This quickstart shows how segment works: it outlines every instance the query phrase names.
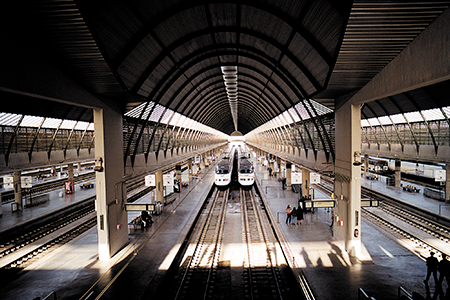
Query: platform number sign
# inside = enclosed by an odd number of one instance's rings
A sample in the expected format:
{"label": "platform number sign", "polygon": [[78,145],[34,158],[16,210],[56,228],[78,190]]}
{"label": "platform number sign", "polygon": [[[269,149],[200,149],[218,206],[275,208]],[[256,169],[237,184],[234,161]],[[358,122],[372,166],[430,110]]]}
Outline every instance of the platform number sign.
{"label": "platform number sign", "polygon": [[438,182],[445,182],[446,180],[446,171],[444,170],[435,170],[434,173],[435,181]]}
{"label": "platform number sign", "polygon": [[320,182],[320,174],[314,173],[310,173],[310,184],[319,184]]}
{"label": "platform number sign", "polygon": [[21,176],[21,188],[31,188],[32,186],[32,176]]}
{"label": "platform number sign", "polygon": [[167,174],[164,174],[163,177],[163,186],[173,186],[174,184],[173,174],[171,173]]}
{"label": "platform number sign", "polygon": [[302,184],[302,173],[292,172],[291,175],[291,184]]}
{"label": "platform number sign", "polygon": [[156,181],[155,174],[152,174],[145,176],[145,186],[156,186]]}
{"label": "platform number sign", "polygon": [[3,176],[3,188],[7,189],[8,188],[13,188],[13,176]]}

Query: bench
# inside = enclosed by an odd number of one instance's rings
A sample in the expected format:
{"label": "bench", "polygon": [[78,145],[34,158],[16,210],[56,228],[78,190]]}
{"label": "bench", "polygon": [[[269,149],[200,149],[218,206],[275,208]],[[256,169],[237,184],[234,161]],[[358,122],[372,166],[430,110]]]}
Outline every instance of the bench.
{"label": "bench", "polygon": [[83,184],[80,186],[82,189],[89,189],[94,187],[94,184],[92,182],[88,182]]}
{"label": "bench", "polygon": [[137,226],[142,226],[143,224],[141,216],[139,216],[137,217],[128,223],[129,228],[132,227],[133,229],[137,229]]}
{"label": "bench", "polygon": [[411,186],[404,186],[403,189],[404,191],[413,192],[419,193],[420,191],[421,190]]}

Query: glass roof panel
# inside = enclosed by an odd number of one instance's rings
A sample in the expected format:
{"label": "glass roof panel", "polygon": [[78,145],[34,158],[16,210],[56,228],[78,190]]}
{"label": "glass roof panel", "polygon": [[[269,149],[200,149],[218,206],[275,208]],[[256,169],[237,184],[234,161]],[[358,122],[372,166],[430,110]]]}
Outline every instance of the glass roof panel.
{"label": "glass roof panel", "polygon": [[288,111],[286,111],[282,114],[284,118],[284,120],[285,120],[287,124],[292,124],[293,122],[293,120]]}
{"label": "glass roof panel", "polygon": [[450,106],[446,107],[443,107],[443,110],[447,117],[448,118],[450,118]]}
{"label": "glass roof panel", "polygon": [[369,122],[365,119],[362,119],[361,122],[361,127],[369,127],[370,126]]}
{"label": "glass roof panel", "polygon": [[407,123],[407,122],[403,115],[401,114],[397,114],[395,115],[391,115],[391,117],[392,121],[396,124]]}
{"label": "glass roof panel", "polygon": [[440,109],[429,109],[431,110],[426,110],[422,111],[422,113],[424,117],[427,121],[437,120],[441,120],[445,119],[445,118]]}
{"label": "glass roof panel", "polygon": [[60,127],[62,129],[70,129],[74,128],[75,125],[77,121],[69,120],[63,120],[63,121]]}
{"label": "glass roof panel", "polygon": [[43,117],[41,117],[25,115],[23,121],[22,119],[22,123],[19,125],[22,127],[39,127],[43,119]]}
{"label": "glass roof panel", "polygon": [[149,120],[154,122],[158,122],[161,116],[165,109],[166,108],[162,106],[158,104],[157,104],[151,115]]}
{"label": "glass roof panel", "polygon": [[300,120],[300,119],[298,115],[295,111],[295,109],[291,107],[288,111],[290,112],[290,114],[291,118],[295,121],[293,122],[299,122]]}
{"label": "glass roof panel", "polygon": [[405,118],[410,122],[422,122],[424,121],[422,117],[418,111],[414,112],[405,113]]}
{"label": "glass roof panel", "polygon": [[83,130],[83,131],[87,128],[89,127],[90,123],[86,122],[79,121],[76,125],[75,128],[77,130]]}
{"label": "glass roof panel", "polygon": [[391,125],[392,123],[389,117],[390,116],[383,116],[378,118],[380,124],[385,125]]}
{"label": "glass roof panel", "polygon": [[380,124],[380,123],[377,118],[372,118],[368,119],[369,124],[373,126],[379,126]]}
{"label": "glass roof panel", "polygon": [[61,123],[61,119],[50,118],[46,118],[42,126],[44,128],[51,128],[55,129],[58,128],[59,124]]}
{"label": "glass roof panel", "polygon": [[0,115],[0,125],[10,126],[14,126],[17,125],[17,124],[21,117],[22,116],[18,114],[2,113]]}

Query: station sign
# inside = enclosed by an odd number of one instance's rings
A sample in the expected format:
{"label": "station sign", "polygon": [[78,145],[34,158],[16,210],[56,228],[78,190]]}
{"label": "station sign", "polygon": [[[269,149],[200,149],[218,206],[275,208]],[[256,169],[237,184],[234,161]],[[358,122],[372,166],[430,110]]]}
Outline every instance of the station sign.
{"label": "station sign", "polygon": [[302,173],[300,172],[292,172],[291,175],[291,184],[302,184]]}
{"label": "station sign", "polygon": [[31,188],[32,186],[32,176],[21,176],[21,188]]}
{"label": "station sign", "polygon": [[319,184],[320,182],[320,174],[316,173],[310,173],[310,184]]}
{"label": "station sign", "polygon": [[156,186],[156,178],[155,174],[152,174],[145,176],[145,186]]}
{"label": "station sign", "polygon": [[[31,188],[32,186],[32,176],[21,176],[21,188]],[[8,176],[3,176],[3,188],[7,189],[10,188],[14,188],[13,181],[13,176],[7,175]]]}
{"label": "station sign", "polygon": [[434,173],[434,177],[436,182],[445,182],[446,180],[446,171],[444,170],[435,170]]}
{"label": "station sign", "polygon": [[155,204],[147,203],[125,203],[125,210],[128,211],[155,211]]}
{"label": "station sign", "polygon": [[3,188],[7,189],[8,188],[14,188],[13,185],[13,176],[3,176]]}
{"label": "station sign", "polygon": [[379,202],[378,200],[366,199],[361,199],[361,207],[377,207],[379,206]]}
{"label": "station sign", "polygon": [[170,174],[163,174],[163,186],[173,186],[174,184],[174,178],[172,173],[168,173]]}

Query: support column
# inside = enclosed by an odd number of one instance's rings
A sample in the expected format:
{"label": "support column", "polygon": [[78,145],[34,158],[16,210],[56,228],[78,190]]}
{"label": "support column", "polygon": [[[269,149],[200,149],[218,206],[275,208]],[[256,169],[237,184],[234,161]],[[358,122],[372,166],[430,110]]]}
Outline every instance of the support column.
{"label": "support column", "polygon": [[287,190],[291,190],[292,189],[291,184],[291,178],[292,168],[292,164],[287,162],[286,163],[286,188]]}
{"label": "support column", "polygon": [[96,193],[99,259],[102,260],[108,260],[128,243],[128,238],[127,213],[124,208],[126,201],[126,190],[123,180],[124,171],[123,154],[123,116],[118,112],[109,108],[103,109],[94,109],[95,147]]}
{"label": "support column", "polygon": [[175,168],[175,173],[176,179],[181,181],[182,170],[182,166],[180,165],[176,165]]}
{"label": "support column", "polygon": [[21,171],[15,171],[13,174],[13,183],[15,199],[15,203],[17,204],[17,208],[20,212],[21,211],[23,210],[22,201],[21,179]]}
{"label": "support column", "polygon": [[163,172],[160,170],[155,173],[156,189],[156,200],[157,204],[159,202],[163,204],[164,204],[164,195],[163,176]]}
{"label": "support column", "polygon": [[306,197],[310,196],[309,195],[309,182],[310,172],[308,169],[302,168],[301,167],[302,171],[302,195]]}
{"label": "support column", "polygon": [[446,166],[446,176],[445,193],[445,199],[447,202],[450,201],[450,163],[447,163]]}
{"label": "support column", "polygon": [[367,177],[369,174],[369,156],[367,153],[364,157],[364,178],[368,178]]}
{"label": "support column", "polygon": [[81,173],[81,162],[78,162],[77,167],[77,171],[79,176]]}
{"label": "support column", "polygon": [[336,129],[336,145],[335,176],[335,184],[334,189],[337,200],[334,213],[337,219],[333,227],[334,235],[337,241],[342,242],[349,255],[358,257],[361,256],[361,184],[360,167],[361,163],[356,163],[360,161],[361,149],[361,114],[360,105],[352,105],[348,102],[342,105],[335,111]]}
{"label": "support column", "polygon": [[188,168],[189,184],[193,175],[192,168],[192,158],[189,158],[188,161]]}
{"label": "support column", "polygon": [[398,188],[401,186],[401,160],[399,159],[395,159],[395,187]]}

